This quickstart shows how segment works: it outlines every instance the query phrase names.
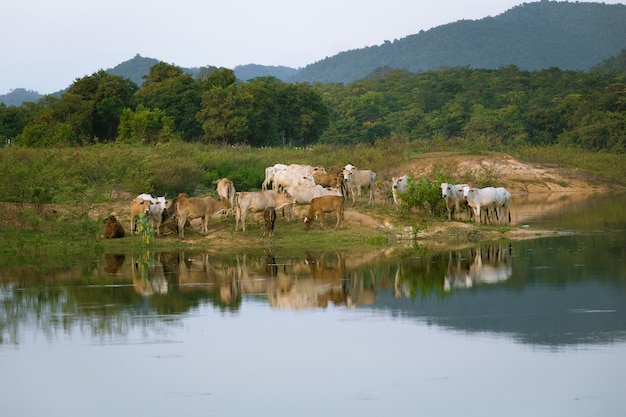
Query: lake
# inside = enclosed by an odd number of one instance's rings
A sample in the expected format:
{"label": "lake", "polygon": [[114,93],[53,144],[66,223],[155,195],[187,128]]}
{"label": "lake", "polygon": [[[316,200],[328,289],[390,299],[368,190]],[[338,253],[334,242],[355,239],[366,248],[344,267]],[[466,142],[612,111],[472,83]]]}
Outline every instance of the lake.
{"label": "lake", "polygon": [[[0,387],[3,416],[87,416],[135,415],[156,416],[309,416],[332,415],[367,416],[467,415],[542,416],[622,416],[626,407],[626,195],[610,196],[577,193],[513,195],[512,223],[542,234],[537,239],[487,243],[464,242],[442,251],[417,243],[382,249],[292,252],[269,248],[242,249],[240,253],[189,251],[106,253],[96,259],[80,259],[61,269],[48,260],[17,268],[0,265]],[[540,230],[566,231],[570,233],[545,233]]]}

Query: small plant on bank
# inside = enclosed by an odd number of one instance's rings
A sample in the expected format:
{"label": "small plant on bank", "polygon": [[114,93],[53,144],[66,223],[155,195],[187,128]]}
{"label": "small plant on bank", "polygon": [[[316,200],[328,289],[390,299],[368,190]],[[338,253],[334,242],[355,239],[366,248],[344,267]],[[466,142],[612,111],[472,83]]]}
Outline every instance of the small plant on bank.
{"label": "small plant on bank", "polygon": [[139,215],[135,216],[135,223],[137,228],[137,232],[141,237],[143,242],[148,246],[152,241],[156,233],[155,229],[151,224],[147,215],[143,214],[144,215]]}

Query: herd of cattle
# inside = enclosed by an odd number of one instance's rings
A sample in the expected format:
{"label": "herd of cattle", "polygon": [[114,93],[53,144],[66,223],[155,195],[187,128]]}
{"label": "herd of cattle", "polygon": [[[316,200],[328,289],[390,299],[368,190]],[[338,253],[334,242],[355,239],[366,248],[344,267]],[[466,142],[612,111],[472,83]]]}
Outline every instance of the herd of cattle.
{"label": "herd of cattle", "polygon": [[[156,197],[150,194],[141,194],[132,200],[130,206],[130,229],[131,235],[137,232],[137,219],[144,215],[158,235],[177,234],[184,239],[184,230],[191,220],[202,219],[202,233],[208,234],[208,219],[221,215],[234,213],[236,221],[235,230],[246,230],[246,217],[248,212],[264,213],[264,235],[272,236],[276,217],[276,211],[282,209],[288,220],[293,220],[292,209],[294,205],[309,205],[309,211],[304,220],[305,229],[309,228],[315,219],[319,220],[320,228],[324,227],[323,213],[335,213],[337,219],[335,229],[342,227],[345,200],[352,200],[352,205],[361,198],[363,189],[368,189],[368,204],[373,205],[377,194],[385,204],[391,199],[397,209],[401,204],[401,197],[407,190],[411,178],[407,175],[377,181],[377,174],[370,170],[360,170],[350,164],[340,167],[333,166],[328,169],[298,164],[278,164],[266,168],[261,192],[237,192],[232,181],[225,178],[214,181],[219,198],[207,197],[192,197],[182,192],[170,202],[164,196]],[[441,183],[441,191],[448,211],[448,221],[452,220],[452,212],[460,220],[474,218],[476,222],[510,222],[510,194],[505,188],[473,188],[466,184],[455,184]],[[105,219],[105,238],[118,238],[124,236],[124,229],[112,214]]]}

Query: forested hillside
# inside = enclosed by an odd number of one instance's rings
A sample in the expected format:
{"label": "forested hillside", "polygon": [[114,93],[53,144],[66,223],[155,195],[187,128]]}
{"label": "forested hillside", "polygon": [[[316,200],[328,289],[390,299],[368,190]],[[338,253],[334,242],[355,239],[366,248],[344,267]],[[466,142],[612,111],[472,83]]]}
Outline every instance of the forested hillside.
{"label": "forested hillside", "polygon": [[496,69],[502,66],[514,65],[524,70],[536,70],[556,67],[565,70],[588,70],[599,62],[616,55],[626,46],[626,5],[616,4],[553,2],[545,0],[538,2],[521,4],[500,15],[473,21],[465,20],[441,26],[380,45],[344,52],[309,65],[299,71],[290,81],[299,82],[348,82],[361,79],[377,68],[384,66],[416,72],[420,72],[448,67],[462,67]]}
{"label": "forested hillside", "polygon": [[524,71],[514,66],[502,67],[496,70],[455,68],[417,73],[402,70],[380,69],[363,80],[347,84],[315,83],[285,83],[273,77],[259,77],[246,82],[238,81],[231,69],[206,69],[194,77],[177,67],[161,62],[150,68],[150,73],[141,87],[130,80],[101,71],[75,81],[59,99],[49,96],[36,103],[27,103],[20,107],[0,105],[0,142],[14,146],[35,147],[79,146],[111,142],[135,144],[154,144],[177,141],[231,145],[270,146],[306,146],[319,143],[342,145],[371,144],[381,140],[419,141],[436,146],[461,146],[467,149],[505,150],[516,147],[543,145],[560,145],[596,151],[626,152],[626,72],[568,71],[553,68],[537,71]]}

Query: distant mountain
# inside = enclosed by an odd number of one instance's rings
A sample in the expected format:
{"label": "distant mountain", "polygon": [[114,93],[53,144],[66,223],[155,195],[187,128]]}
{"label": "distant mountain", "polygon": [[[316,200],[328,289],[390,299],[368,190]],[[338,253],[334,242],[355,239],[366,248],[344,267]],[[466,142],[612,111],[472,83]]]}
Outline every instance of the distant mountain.
{"label": "distant mountain", "polygon": [[285,81],[294,76],[299,71],[296,69],[283,66],[265,66],[254,64],[235,66],[234,72],[237,79],[245,81],[258,77],[272,76],[280,80]]}
{"label": "distant mountain", "polygon": [[151,67],[159,62],[159,60],[153,58],[141,57],[138,53],[132,59],[125,61],[110,69],[107,69],[106,72],[112,75],[121,76],[129,79],[136,83],[139,87],[143,82],[143,76],[148,75]]}
{"label": "distant mountain", "polygon": [[27,90],[23,88],[17,88],[4,95],[0,95],[0,102],[8,106],[20,106],[24,102],[36,102],[43,96],[37,92],[31,90]]}
{"label": "distant mountain", "polygon": [[621,49],[626,48],[626,6],[621,4],[611,5],[599,3],[575,3],[543,1],[532,3],[525,3],[496,16],[473,21],[463,20],[441,26],[391,42],[387,41],[382,45],[347,51],[306,66],[288,80],[296,82],[349,82],[363,78],[376,69],[383,66],[417,72],[439,69],[443,67],[462,67],[494,69],[513,64],[523,70],[537,70],[554,67],[566,70],[588,70],[599,62],[619,53]]}
{"label": "distant mountain", "polygon": [[626,49],[622,49],[619,55],[609,58],[601,62],[592,68],[591,71],[596,71],[606,73],[611,73],[609,72],[618,73],[626,73]]}
{"label": "distant mountain", "polygon": [[[626,4],[611,5],[600,3],[574,3],[543,0],[534,3],[523,3],[495,17],[488,17],[478,20],[463,20],[441,26],[380,45],[342,52],[298,70],[282,66],[243,65],[234,67],[235,77],[244,81],[261,76],[273,76],[285,82],[349,82],[363,78],[380,68],[400,68],[416,73],[448,67],[497,68],[513,64],[523,70],[531,71],[554,67],[567,70],[612,70],[623,67],[624,53],[619,53],[626,48]],[[151,66],[160,61],[138,55],[107,70],[108,73],[125,77],[141,85]],[[36,101],[43,96],[35,92],[17,88],[7,95],[0,95],[0,102],[10,105],[18,105],[25,101]],[[201,68],[182,68],[186,73],[197,74]],[[52,95],[60,95],[61,91]]]}

